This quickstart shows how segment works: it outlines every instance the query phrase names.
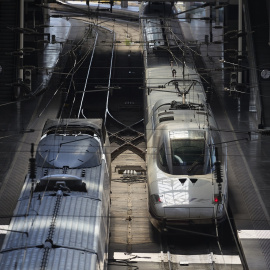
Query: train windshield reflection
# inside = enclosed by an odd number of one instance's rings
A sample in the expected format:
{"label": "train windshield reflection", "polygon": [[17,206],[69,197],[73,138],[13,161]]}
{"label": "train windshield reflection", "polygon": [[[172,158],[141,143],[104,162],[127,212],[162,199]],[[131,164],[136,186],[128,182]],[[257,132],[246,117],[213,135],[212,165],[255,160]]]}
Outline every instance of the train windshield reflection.
{"label": "train windshield reflection", "polygon": [[[202,175],[207,174],[214,170],[214,164],[216,160],[216,151],[217,147],[214,143],[214,139],[218,139],[218,135],[215,131],[209,134],[207,132],[199,130],[194,130],[190,131],[170,131],[167,137],[165,132],[159,139],[159,148],[158,152],[157,163],[160,169],[165,172],[175,175]],[[221,146],[219,144],[218,148]]]}
{"label": "train windshield reflection", "polygon": [[195,161],[197,163],[202,163],[204,159],[204,154],[205,144],[204,140],[200,139],[190,140],[189,138],[188,140],[184,139],[180,139],[176,140],[171,140],[172,160],[173,165],[176,166],[192,165]]}
{"label": "train windshield reflection", "polygon": [[170,131],[170,141],[173,173],[188,174],[203,174],[204,165],[205,143],[205,131]]}

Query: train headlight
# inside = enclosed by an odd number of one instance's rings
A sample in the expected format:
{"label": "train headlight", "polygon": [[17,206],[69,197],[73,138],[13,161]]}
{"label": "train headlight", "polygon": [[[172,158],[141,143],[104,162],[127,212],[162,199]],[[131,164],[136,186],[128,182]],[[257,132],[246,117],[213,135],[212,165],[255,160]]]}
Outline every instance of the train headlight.
{"label": "train headlight", "polygon": [[163,202],[161,197],[157,194],[152,194],[151,197],[152,202],[155,203],[162,203]]}
{"label": "train headlight", "polygon": [[218,204],[222,203],[222,198],[221,194],[214,194],[214,199],[213,203]]}

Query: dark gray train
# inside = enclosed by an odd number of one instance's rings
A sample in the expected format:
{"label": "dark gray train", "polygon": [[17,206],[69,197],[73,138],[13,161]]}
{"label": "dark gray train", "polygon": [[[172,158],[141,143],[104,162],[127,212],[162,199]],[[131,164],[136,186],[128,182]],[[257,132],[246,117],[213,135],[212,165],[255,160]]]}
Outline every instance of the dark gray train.
{"label": "dark gray train", "polygon": [[174,6],[170,3],[154,4],[144,3],[140,15],[145,71],[145,127],[147,146],[147,175],[149,198],[149,209],[152,223],[160,229],[168,228],[181,225],[202,224],[218,224],[226,218],[226,208],[228,200],[226,145],[222,141],[214,116],[206,100],[206,95],[199,75],[194,64],[192,53],[183,38],[179,21],[174,15]]}
{"label": "dark gray train", "polygon": [[27,176],[4,242],[1,252],[0,269],[19,269],[24,270],[45,269],[60,269],[67,270],[79,269],[96,270],[107,269],[108,258],[110,195],[110,148],[107,134],[101,119],[91,119],[87,120],[77,119],[65,119],[61,120],[48,120],[45,125],[42,134],[36,153],[36,160],[32,156],[30,174]]}

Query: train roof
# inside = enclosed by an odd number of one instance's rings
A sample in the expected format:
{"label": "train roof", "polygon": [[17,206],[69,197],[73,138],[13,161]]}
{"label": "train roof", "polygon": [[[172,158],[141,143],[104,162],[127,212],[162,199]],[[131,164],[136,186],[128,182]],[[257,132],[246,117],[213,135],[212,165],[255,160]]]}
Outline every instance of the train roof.
{"label": "train roof", "polygon": [[[21,270],[38,269],[97,269],[97,264],[102,263],[102,258],[98,258],[98,254],[106,254],[100,244],[106,237],[106,232],[104,228],[100,228],[100,224],[108,223],[108,217],[104,215],[104,204],[108,202],[109,194],[109,176],[105,156],[100,154],[100,162],[97,164],[74,168],[65,162],[67,166],[53,167],[44,167],[45,163],[37,164],[35,180],[31,180],[28,174],[5,238],[0,255],[0,269],[14,269],[18,266]],[[48,131],[60,128],[60,132],[55,141],[61,148],[66,147],[59,144],[58,137],[63,137],[62,144],[69,137],[74,137],[86,146],[77,148],[78,154],[86,152],[84,148],[90,152],[92,147],[95,154],[94,136],[87,136],[93,134],[102,134],[104,129],[102,119],[65,119],[61,121],[57,119],[47,120],[44,129],[44,135],[39,145],[43,147],[44,139],[55,136]],[[64,127],[68,126],[77,131],[86,131],[86,135],[82,135],[60,136]],[[54,151],[53,144],[50,140],[45,142],[49,151]],[[91,143],[86,144],[84,138],[92,137]],[[72,152],[73,158],[78,158],[77,152]],[[80,156],[80,162],[84,161]]]}
{"label": "train roof", "polygon": [[[91,168],[85,173],[89,175],[83,179],[86,184],[86,192],[70,191],[72,192],[63,192],[60,199],[58,192],[54,191],[34,192],[30,201],[31,180],[26,182],[14,213],[15,217],[13,217],[6,236],[4,246],[1,253],[0,269],[6,269],[12,265],[17,265],[24,266],[19,269],[36,269],[41,267],[42,258],[46,258],[48,269],[96,269],[94,268],[89,268],[89,264],[96,261],[99,234],[102,233],[97,226],[98,221],[101,217],[100,208],[98,206],[101,202],[104,192],[102,187],[103,183],[102,176],[105,165],[103,161],[103,165]],[[53,242],[47,241],[51,231],[53,234]],[[50,249],[50,254],[46,257],[46,247]],[[74,169],[69,173],[76,175]]]}
{"label": "train roof", "polygon": [[[58,249],[51,249],[50,253],[54,260],[48,259],[48,265],[47,269],[68,270],[79,269],[83,270],[96,269],[97,254],[88,253],[82,250],[70,250],[63,248]],[[20,265],[21,262],[24,265],[18,269],[22,270],[37,269],[42,269],[40,263],[43,257],[44,250],[39,248],[28,248],[24,250],[16,250],[5,253],[9,256],[4,257],[10,261],[12,266]],[[5,264],[0,265],[2,267],[2,265],[5,267]],[[8,268],[10,269],[16,269],[14,268]],[[3,269],[7,269],[7,268],[0,268]]]}
{"label": "train roof", "polygon": [[43,130],[43,134],[48,130],[54,127],[63,126],[68,126],[85,127],[89,127],[100,130],[101,128],[102,130],[103,120],[98,118],[94,118],[92,119],[52,119],[48,119],[45,124]]}

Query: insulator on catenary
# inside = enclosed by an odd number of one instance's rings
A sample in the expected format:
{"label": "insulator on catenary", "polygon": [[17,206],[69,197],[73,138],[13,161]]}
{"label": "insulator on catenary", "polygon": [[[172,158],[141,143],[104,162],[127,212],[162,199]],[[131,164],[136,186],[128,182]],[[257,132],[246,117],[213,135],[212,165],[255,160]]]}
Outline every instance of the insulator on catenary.
{"label": "insulator on catenary", "polygon": [[223,182],[223,179],[222,178],[223,174],[221,166],[221,162],[220,161],[216,161],[218,162],[215,162],[215,174],[216,182],[219,183]]}
{"label": "insulator on catenary", "polygon": [[32,143],[31,146],[31,156],[33,159],[34,153],[34,143]]}
{"label": "insulator on catenary", "polygon": [[29,161],[29,170],[30,178],[32,179],[36,178],[36,165],[35,158],[30,158]]}
{"label": "insulator on catenary", "polygon": [[36,178],[36,160],[37,159],[33,158],[34,152],[34,145],[32,142],[31,147],[31,156],[32,156],[29,160],[29,170],[30,178],[32,179]]}

